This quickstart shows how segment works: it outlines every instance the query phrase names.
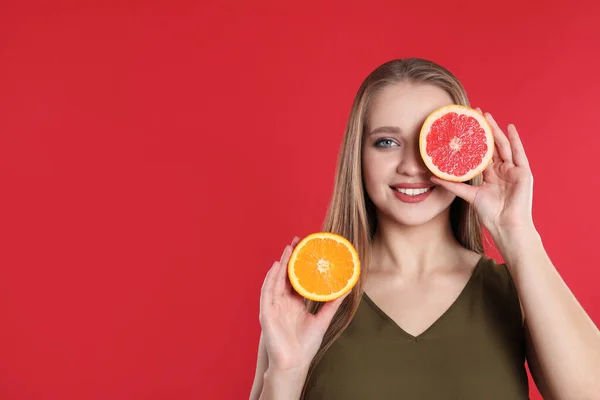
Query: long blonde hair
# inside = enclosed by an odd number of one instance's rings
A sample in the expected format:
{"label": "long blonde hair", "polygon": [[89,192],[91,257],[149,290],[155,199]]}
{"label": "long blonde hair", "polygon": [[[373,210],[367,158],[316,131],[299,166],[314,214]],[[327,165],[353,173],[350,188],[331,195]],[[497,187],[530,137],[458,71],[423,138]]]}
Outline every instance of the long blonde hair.
{"label": "long blonde hair", "polygon": [[[358,251],[363,271],[368,272],[370,246],[377,224],[375,209],[364,189],[361,164],[361,152],[367,112],[373,99],[381,90],[390,85],[405,81],[413,83],[426,83],[435,85],[448,92],[455,104],[469,106],[469,101],[464,88],[457,78],[445,68],[431,61],[417,58],[390,60],[373,70],[362,83],[354,99],[337,161],[334,189],[322,230],[339,234],[351,241]],[[481,225],[472,207],[465,201],[457,197],[451,205],[450,216],[453,233],[461,245],[480,254],[484,253]],[[314,368],[334,341],[341,335],[353,318],[362,297],[365,274],[361,274],[361,278],[339,308],[326,332],[319,350],[312,361],[306,381],[308,381]],[[309,311],[315,314],[323,304],[307,300],[306,304]],[[467,183],[475,185],[481,184],[483,178],[479,175]],[[305,398],[306,382],[301,398]]]}

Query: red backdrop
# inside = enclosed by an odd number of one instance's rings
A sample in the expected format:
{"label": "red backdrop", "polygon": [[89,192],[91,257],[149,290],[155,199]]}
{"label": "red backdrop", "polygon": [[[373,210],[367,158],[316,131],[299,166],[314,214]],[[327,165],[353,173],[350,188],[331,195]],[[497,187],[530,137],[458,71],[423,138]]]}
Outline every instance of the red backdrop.
{"label": "red backdrop", "polygon": [[300,6],[267,1],[240,2],[218,5],[216,1],[163,2],[1,2],[0,11],[0,397],[5,400],[62,399],[242,399],[248,396],[254,372],[257,340],[259,291],[266,271],[294,235],[301,236],[319,229],[331,193],[335,160],[352,100],[361,80],[380,63],[396,57],[418,56],[432,59],[453,70],[464,83],[473,104],[493,113],[503,126],[513,121],[520,131],[535,174],[534,218],[556,267],[597,324],[600,320],[596,240],[599,235],[597,156],[599,145],[597,102],[600,80],[598,2],[584,7],[570,1],[495,5],[485,9],[480,1],[453,2],[341,1],[324,3],[309,1]]}

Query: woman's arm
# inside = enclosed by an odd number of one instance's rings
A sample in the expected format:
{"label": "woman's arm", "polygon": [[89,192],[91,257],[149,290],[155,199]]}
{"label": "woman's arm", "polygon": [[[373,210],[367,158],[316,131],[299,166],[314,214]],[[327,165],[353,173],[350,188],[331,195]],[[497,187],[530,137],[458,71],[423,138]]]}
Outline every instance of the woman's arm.
{"label": "woman's arm", "polygon": [[295,400],[299,398],[301,393],[308,370],[308,367],[296,368],[285,371],[279,371],[272,368],[268,369],[268,356],[261,333],[259,341],[259,346],[257,364],[255,376],[250,396],[250,400]]}
{"label": "woman's arm", "polygon": [[494,240],[512,275],[516,285],[525,317],[528,347],[528,361],[532,375],[544,398],[553,399],[597,399],[600,394],[600,332],[591,319],[578,302],[551,262],[543,246],[541,238],[534,228],[503,231],[498,231],[495,235]]}
{"label": "woman's arm", "polygon": [[492,162],[483,173],[483,184],[475,186],[454,182],[445,181],[435,177],[430,179],[471,204],[494,240],[510,271],[518,291],[525,319],[530,369],[541,391],[551,399],[598,399],[600,392],[600,332],[572,294],[549,259],[532,219],[533,175],[519,135],[514,125],[508,125],[507,137],[490,114],[484,113],[493,131],[495,149]]}
{"label": "woman's arm", "polygon": [[259,400],[263,387],[264,375],[268,367],[268,357],[264,343],[262,330],[259,341],[258,351],[257,362],[254,380],[252,386],[249,400]]}
{"label": "woman's arm", "polygon": [[250,395],[250,400],[297,400],[301,393],[309,366],[322,343],[323,337],[334,315],[345,298],[349,293],[337,299],[324,304],[317,314],[310,313],[306,308],[303,298],[293,289],[287,274],[287,265],[294,247],[301,239],[295,237],[290,245],[286,246],[280,260],[274,263],[264,280],[261,291],[259,321],[262,329],[260,338],[255,376]]}
{"label": "woman's arm", "polygon": [[308,366],[305,367],[297,368],[286,370],[276,370],[272,368],[268,368],[264,375],[264,383],[260,397],[260,400],[299,400],[306,378],[308,371]]}

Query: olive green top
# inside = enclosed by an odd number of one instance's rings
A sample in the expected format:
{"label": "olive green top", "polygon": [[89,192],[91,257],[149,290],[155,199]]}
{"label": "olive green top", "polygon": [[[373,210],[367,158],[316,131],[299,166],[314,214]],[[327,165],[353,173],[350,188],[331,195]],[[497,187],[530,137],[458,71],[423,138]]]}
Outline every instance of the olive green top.
{"label": "olive green top", "polygon": [[443,315],[424,332],[416,337],[404,331],[365,294],[350,325],[326,352],[307,382],[306,400],[389,400],[393,399],[422,400],[454,399],[461,400],[509,400],[528,399],[528,379],[525,367],[525,342],[521,311],[515,286],[506,266],[484,256],[477,264],[468,282],[456,300]]}

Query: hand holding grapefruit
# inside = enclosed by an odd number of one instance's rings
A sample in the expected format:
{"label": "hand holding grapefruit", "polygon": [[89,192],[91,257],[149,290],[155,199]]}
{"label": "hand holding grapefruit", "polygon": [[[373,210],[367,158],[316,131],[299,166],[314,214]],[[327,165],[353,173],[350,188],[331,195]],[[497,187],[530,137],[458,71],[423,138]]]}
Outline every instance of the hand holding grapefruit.
{"label": "hand holding grapefruit", "polygon": [[[421,146],[423,153],[429,151],[429,158],[424,156],[425,163],[429,163],[435,176],[430,179],[472,205],[486,228],[495,240],[502,230],[524,229],[532,229],[532,191],[533,177],[524,148],[516,128],[513,124],[509,124],[506,135],[489,112],[484,113],[460,106],[450,105],[435,111],[431,114],[429,123],[422,127]],[[456,138],[461,139],[457,144],[464,144],[463,138],[468,139],[474,136],[479,136],[469,145],[476,150],[472,155],[473,167],[446,176],[447,172],[439,171],[444,164],[453,164],[444,160],[469,160],[469,157],[461,158],[459,153],[444,159],[441,155],[452,152],[446,148],[456,145]],[[466,178],[474,176],[479,172],[483,172],[483,184],[474,186],[462,183]],[[436,141],[441,143],[439,154],[435,152],[435,145],[432,149],[426,150],[430,138],[441,136]],[[432,121],[439,121],[442,125],[446,119],[452,121],[447,124],[454,127],[450,130],[443,127],[432,128]],[[462,121],[473,118],[461,126],[457,110],[464,109]],[[435,155],[440,155],[437,161],[432,159]],[[491,133],[493,139],[487,138]]]}

